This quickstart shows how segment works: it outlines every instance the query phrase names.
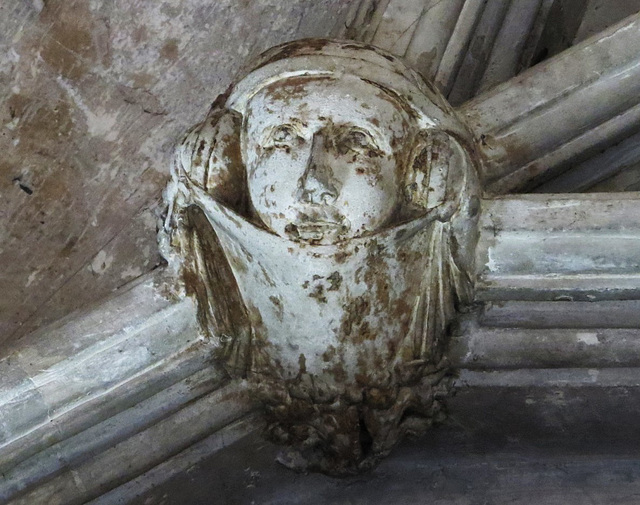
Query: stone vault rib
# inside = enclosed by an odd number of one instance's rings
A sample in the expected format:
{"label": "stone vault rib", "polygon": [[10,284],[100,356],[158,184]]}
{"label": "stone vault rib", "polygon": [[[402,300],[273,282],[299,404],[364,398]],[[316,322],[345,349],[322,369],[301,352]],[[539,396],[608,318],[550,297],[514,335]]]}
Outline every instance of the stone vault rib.
{"label": "stone vault rib", "polygon": [[490,193],[499,194],[529,189],[567,169],[573,163],[580,162],[634,133],[640,124],[640,61],[637,56],[640,45],[640,14],[636,14],[591,38],[538,65],[462,105],[459,111],[471,127],[478,142],[484,162],[483,180]]}
{"label": "stone vault rib", "polygon": [[[133,479],[150,483],[170,474],[153,468],[173,457],[186,463],[215,451],[248,431],[246,423],[237,424],[252,408],[243,394],[242,384],[231,382],[223,371],[210,365],[211,344],[200,338],[196,327],[195,308],[191,300],[172,301],[163,294],[164,273],[160,271],[139,280],[115,297],[84,313],[67,318],[23,339],[0,363],[0,470],[3,474],[0,490],[0,501],[15,503],[49,503],[56,499],[64,503],[82,503],[124,486]],[[216,434],[229,426],[222,438]],[[196,446],[196,452],[182,452]]]}

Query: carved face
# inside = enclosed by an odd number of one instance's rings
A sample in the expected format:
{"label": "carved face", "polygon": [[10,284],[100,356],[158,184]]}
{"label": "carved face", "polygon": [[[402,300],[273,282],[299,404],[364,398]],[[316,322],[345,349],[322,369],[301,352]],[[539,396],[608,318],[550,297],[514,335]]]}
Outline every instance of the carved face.
{"label": "carved face", "polygon": [[243,135],[243,154],[247,169],[249,192],[254,207],[266,226],[279,235],[293,240],[318,244],[327,244],[377,231],[385,225],[399,204],[404,170],[403,139],[408,135],[410,122],[405,112],[395,100],[375,86],[351,76],[337,77],[296,77],[279,81],[262,89],[249,101]]}

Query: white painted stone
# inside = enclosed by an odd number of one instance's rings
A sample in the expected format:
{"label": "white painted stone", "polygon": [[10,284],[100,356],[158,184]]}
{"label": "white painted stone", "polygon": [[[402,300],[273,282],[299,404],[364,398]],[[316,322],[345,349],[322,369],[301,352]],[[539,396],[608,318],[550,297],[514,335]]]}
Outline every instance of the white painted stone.
{"label": "white painted stone", "polygon": [[579,343],[583,343],[590,346],[599,344],[598,335],[597,333],[589,332],[580,332],[575,335]]}
{"label": "white painted stone", "polygon": [[3,477],[0,487],[0,500],[4,503],[41,503],[85,501],[117,487],[123,482],[139,476],[200,439],[209,436],[248,413],[252,407],[241,383],[230,384],[224,372],[210,365],[211,344],[201,339],[197,329],[194,303],[189,299],[172,301],[163,294],[168,292],[167,275],[157,272],[131,284],[116,296],[90,311],[70,317],[22,340],[0,362],[0,467]]}
{"label": "white painted stone", "polygon": [[[221,371],[208,365],[212,344],[226,345],[234,335],[211,332],[212,342],[198,336],[193,303],[188,299],[175,303],[164,299],[162,285],[145,284],[143,289],[57,328],[46,329],[47,340],[26,342],[0,367],[3,447],[1,463],[6,470],[3,497],[16,496],[19,504],[91,498],[116,487],[97,502],[127,498],[138,485],[146,489],[175,473],[174,463],[181,470],[217,448],[249,430],[258,419],[235,421],[251,407],[236,396],[244,385],[215,390],[225,381]],[[288,374],[322,374],[321,350],[338,342],[328,330],[346,302],[369,294],[368,285],[358,280],[358,270],[368,257],[354,248],[372,241],[397,253],[396,258],[382,258],[396,299],[425,258],[434,259],[424,237],[433,221],[446,222],[460,209],[445,208],[452,194],[441,189],[449,183],[449,165],[467,163],[465,151],[432,131],[420,146],[430,154],[431,171],[414,173],[405,188],[411,203],[420,203],[423,213],[392,225],[374,213],[390,216],[387,201],[402,202],[400,195],[390,190],[398,180],[381,181],[380,191],[387,199],[349,185],[352,181],[323,175],[311,167],[326,159],[332,142],[313,142],[331,128],[328,121],[319,119],[328,110],[343,122],[353,119],[380,146],[386,133],[395,142],[408,136],[401,113],[384,111],[379,101],[376,108],[388,130],[379,135],[371,118],[353,103],[371,92],[370,84],[354,84],[348,72],[320,90],[311,85],[297,88],[308,100],[261,97],[251,89],[269,74],[267,70],[243,80],[247,86],[226,103],[237,114],[256,106],[259,128],[271,128],[274,117],[287,128],[254,149],[288,148],[299,158],[280,163],[286,183],[300,182],[301,195],[325,192],[320,204],[333,197],[331,186],[351,189],[363,198],[342,201],[340,215],[360,224],[343,229],[344,220],[324,220],[325,215],[311,215],[312,228],[292,237],[278,220],[281,212],[288,224],[302,224],[294,201],[278,208],[286,198],[260,201],[260,195],[273,184],[268,178],[276,163],[256,159],[248,191],[257,214],[246,216],[216,192],[220,174],[205,170],[222,166],[193,158],[195,144],[187,142],[180,153],[185,173],[167,192],[168,200],[201,207],[227,255],[251,268],[233,265],[242,296],[258,311]],[[450,354],[453,365],[461,368],[461,381],[472,387],[638,386],[638,325],[633,320],[638,285],[637,236],[637,194],[614,200],[601,195],[594,197],[525,197],[484,202],[478,266],[479,299],[498,300],[477,319],[463,320]],[[440,129],[451,110],[436,97],[421,102],[426,89],[393,76],[385,85],[401,90],[432,113],[418,119],[425,128]],[[367,322],[381,331],[371,348],[382,347],[400,328],[379,312],[367,315]],[[307,58],[280,80],[296,87],[309,64],[334,65],[340,54],[324,59]],[[299,130],[290,130],[282,111],[291,106],[290,116],[305,116],[304,104],[311,119]],[[204,125],[196,134],[208,141],[227,132],[223,117],[209,116],[220,121],[215,132]],[[360,77],[377,74],[371,61],[348,68]],[[318,270],[325,275],[311,281],[324,288],[308,295],[308,272]],[[289,303],[289,313],[277,309],[269,295],[271,289]],[[289,400],[308,394],[314,388],[302,380]],[[351,367],[364,345],[355,345],[344,353]],[[356,135],[350,148],[369,147],[367,136]],[[338,279],[353,289],[349,293],[330,290]],[[223,297],[232,295],[222,283],[209,286]],[[336,267],[337,248],[352,254]],[[413,266],[399,257],[405,252],[416,253]],[[474,228],[464,226],[454,232],[464,239]],[[107,253],[101,250],[97,272],[106,265]],[[163,249],[168,253],[170,236],[162,235]],[[549,402],[565,403],[564,397],[549,395]],[[447,163],[434,163],[434,152],[446,159]],[[277,67],[271,83],[279,82],[281,67]],[[378,169],[374,165],[368,159],[364,171]],[[284,317],[290,317],[296,324],[282,325]],[[226,154],[221,159],[226,165],[234,159]],[[390,161],[394,151],[381,149]],[[119,465],[124,460],[131,461],[131,469]],[[380,284],[369,290],[379,296]],[[170,218],[184,219],[180,210]],[[165,459],[186,448],[177,458]],[[355,367],[346,374],[355,379]],[[336,156],[328,164],[337,168]],[[617,301],[593,301],[614,297]]]}
{"label": "white painted stone", "polygon": [[571,300],[575,301],[616,300],[631,300],[640,298],[640,199],[637,193],[625,193],[612,198],[604,194],[560,195],[527,195],[484,200],[480,228],[481,233],[477,254],[478,277],[476,285],[477,297],[484,300]]}
{"label": "white painted stone", "polygon": [[[318,439],[304,435],[293,447],[311,456],[295,456],[291,466],[341,474],[364,469],[388,452],[408,426],[417,430],[419,415],[401,419],[409,405],[426,403],[417,410],[430,411],[433,396],[418,393],[416,384],[439,381],[440,347],[457,305],[468,301],[479,202],[473,155],[467,148],[467,133],[441,95],[392,56],[368,46],[347,42],[317,40],[291,43],[268,51],[226,96],[220,97],[203,123],[194,127],[178,150],[172,180],[167,189],[168,218],[159,238],[168,261],[188,279],[188,289],[196,291],[204,330],[221,344],[218,359],[233,376],[246,377],[265,399],[270,414],[295,409],[302,402],[313,405],[314,412],[295,429],[280,421],[271,424],[272,430],[291,431],[291,437],[310,426],[324,434]],[[371,430],[372,450],[361,444],[361,429]],[[389,394],[385,408],[374,406],[368,398]],[[355,414],[371,421],[354,423]],[[344,447],[336,458],[334,446]],[[304,443],[315,448],[312,455]]]}

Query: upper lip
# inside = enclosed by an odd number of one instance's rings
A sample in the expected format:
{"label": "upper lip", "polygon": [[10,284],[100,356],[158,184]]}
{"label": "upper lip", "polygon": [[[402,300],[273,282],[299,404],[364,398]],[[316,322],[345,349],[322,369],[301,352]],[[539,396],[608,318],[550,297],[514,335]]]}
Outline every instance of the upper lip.
{"label": "upper lip", "polygon": [[291,223],[294,227],[294,232],[301,240],[321,240],[329,236],[333,236],[337,233],[341,233],[345,231],[349,228],[349,221],[334,208],[327,206],[313,206],[297,212],[296,220]]}
{"label": "upper lip", "polygon": [[296,222],[296,226],[300,229],[315,229],[334,228],[344,226],[341,222],[321,220],[315,220],[313,221]]}

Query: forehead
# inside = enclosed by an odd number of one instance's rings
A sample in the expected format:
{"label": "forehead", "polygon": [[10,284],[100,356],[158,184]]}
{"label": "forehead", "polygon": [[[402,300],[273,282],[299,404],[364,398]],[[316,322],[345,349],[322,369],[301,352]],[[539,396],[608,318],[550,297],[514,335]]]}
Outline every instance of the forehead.
{"label": "forehead", "polygon": [[311,125],[315,123],[355,124],[377,130],[381,133],[385,130],[390,131],[394,136],[403,134],[411,120],[400,102],[378,87],[353,76],[346,75],[341,77],[317,76],[293,77],[276,82],[263,88],[251,98],[248,104],[246,115],[247,128],[255,131],[263,127],[295,121]]}

